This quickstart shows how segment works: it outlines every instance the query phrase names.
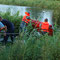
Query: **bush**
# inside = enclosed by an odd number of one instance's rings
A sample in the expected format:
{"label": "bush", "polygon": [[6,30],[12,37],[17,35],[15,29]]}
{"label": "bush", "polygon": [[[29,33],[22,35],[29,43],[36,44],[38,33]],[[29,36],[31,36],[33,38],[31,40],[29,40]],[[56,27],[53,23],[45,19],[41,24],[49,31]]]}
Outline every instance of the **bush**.
{"label": "bush", "polygon": [[19,31],[19,27],[22,20],[22,16],[19,16],[19,10],[15,15],[11,16],[9,9],[6,13],[0,13],[0,17],[1,15],[3,19],[6,19],[10,21],[14,24],[15,28],[15,33],[18,33]]}
{"label": "bush", "polygon": [[[40,36],[35,32],[37,31],[32,31],[28,37],[27,35],[28,33],[23,34],[24,36],[24,38],[22,38],[22,36],[17,37],[16,41],[17,40],[13,45],[6,46],[8,45],[4,46],[6,47],[2,46],[3,48],[0,47],[0,59],[2,60],[6,59],[7,60],[59,60],[60,58],[60,39],[59,41],[60,37],[60,32],[56,32],[56,34],[52,36],[48,36],[47,34],[43,36],[42,35]],[[35,33],[36,33],[36,34],[35,35]],[[19,39],[18,40],[18,38],[19,38]],[[24,41],[25,41],[25,42],[24,43]],[[3,57],[4,57],[4,58],[3,59]]]}

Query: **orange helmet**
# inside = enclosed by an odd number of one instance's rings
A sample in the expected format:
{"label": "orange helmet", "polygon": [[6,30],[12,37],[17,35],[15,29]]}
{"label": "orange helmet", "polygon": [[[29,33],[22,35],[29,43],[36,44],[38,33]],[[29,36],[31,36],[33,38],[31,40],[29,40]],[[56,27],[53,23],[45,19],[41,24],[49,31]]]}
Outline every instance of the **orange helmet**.
{"label": "orange helmet", "polygon": [[26,15],[30,16],[30,13],[29,12],[25,12]]}

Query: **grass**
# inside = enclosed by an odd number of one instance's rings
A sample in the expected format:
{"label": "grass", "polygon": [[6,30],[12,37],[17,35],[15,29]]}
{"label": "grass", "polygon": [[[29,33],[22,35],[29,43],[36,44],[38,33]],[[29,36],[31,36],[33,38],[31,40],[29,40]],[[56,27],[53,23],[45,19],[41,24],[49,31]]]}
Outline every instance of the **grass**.
{"label": "grass", "polygon": [[[1,47],[0,45],[0,60],[6,60],[4,59],[9,60],[60,60],[60,32],[56,32],[53,36],[52,38],[52,36],[48,36],[47,34],[44,36],[39,36],[36,31],[33,30],[30,34],[30,36],[27,31],[25,34],[23,34],[21,33],[19,37],[16,38],[16,40],[13,45],[8,45],[10,46],[5,45],[7,46],[3,46]],[[24,38],[22,38],[23,36],[24,35]],[[32,37],[33,37],[33,38],[32,39]],[[18,38],[19,38],[19,39],[18,40]],[[25,41],[25,42],[24,43],[24,41]],[[4,58],[3,59],[3,57],[4,57]]]}
{"label": "grass", "polygon": [[38,35],[37,31],[33,29],[32,31],[32,26],[30,25],[32,24],[28,25],[27,30],[27,32],[22,32],[19,34],[20,35],[16,37],[15,40],[14,44],[12,45],[8,43],[7,45],[3,45],[3,47],[0,43],[0,60],[60,60],[60,31],[59,33],[56,29],[53,36],[48,36],[47,34],[43,36],[42,35]]}
{"label": "grass", "polygon": [[44,0],[40,1],[42,0],[17,0],[19,1],[13,0],[6,0],[8,1],[4,0],[2,0],[4,1],[0,0],[0,4],[15,5],[24,6],[39,7],[42,8],[46,9],[44,8],[51,9],[60,9],[60,1],[56,0],[55,1],[53,0],[46,0],[48,1]]}
{"label": "grass", "polygon": [[[6,0],[8,1],[4,0],[3,1],[1,0],[0,1],[0,3],[3,4],[7,4],[14,5],[18,5],[23,6],[21,5],[26,6],[34,6],[41,7],[45,5],[47,5],[47,6],[51,5],[56,6],[54,5],[58,6],[60,5],[59,2],[60,4],[60,1],[56,0],[55,1],[53,0],[46,0],[48,1],[44,0],[40,1],[42,0],[17,0],[19,1],[13,0]],[[50,6],[49,8],[51,8]],[[57,4],[58,4],[58,5],[57,5]]]}
{"label": "grass", "polygon": [[[27,29],[28,31],[29,29],[29,31],[25,33],[23,32],[19,34],[21,35],[17,36],[16,40],[13,45],[9,44],[11,45],[8,44],[3,46],[0,44],[0,60],[60,60],[60,32],[59,32],[55,30],[54,35],[52,36],[48,36],[47,34],[44,36],[41,35],[41,36],[36,33],[38,32],[34,30],[32,31],[31,32],[32,28],[31,30],[32,27],[29,25]],[[19,12],[16,12],[18,13],[12,16],[11,17],[10,12],[5,12],[7,13],[0,13],[0,15],[4,18],[9,20],[14,23],[15,27],[19,28],[19,26],[18,26],[20,23],[22,19],[22,16],[19,16]],[[54,16],[53,17],[55,20],[56,23],[59,19],[60,22],[59,17],[60,19],[60,12],[59,11],[60,7],[59,9],[57,8],[56,10],[55,6],[54,9],[55,9],[54,12]],[[43,6],[46,4],[44,2],[44,0],[41,4],[42,6],[42,8],[48,8]],[[51,1],[48,5],[50,6],[50,9],[51,9],[54,7],[51,7],[49,4],[52,4],[53,2],[52,0],[52,3]],[[7,5],[8,0],[7,1],[7,2],[4,0],[4,4],[5,2]],[[9,5],[10,3],[13,4],[10,2],[15,0],[10,0]],[[55,3],[59,3],[60,2],[56,1],[54,3],[57,2]],[[17,2],[22,3],[20,2],[19,2],[20,0],[16,2],[17,4]],[[17,30],[16,28],[16,32],[19,32]],[[54,6],[56,5],[53,4],[53,6]],[[44,3],[44,5],[42,5],[43,3]],[[34,2],[29,2],[32,3]],[[35,6],[34,4],[33,6]],[[39,6],[38,4],[37,6]],[[30,27],[30,30],[29,28]]]}

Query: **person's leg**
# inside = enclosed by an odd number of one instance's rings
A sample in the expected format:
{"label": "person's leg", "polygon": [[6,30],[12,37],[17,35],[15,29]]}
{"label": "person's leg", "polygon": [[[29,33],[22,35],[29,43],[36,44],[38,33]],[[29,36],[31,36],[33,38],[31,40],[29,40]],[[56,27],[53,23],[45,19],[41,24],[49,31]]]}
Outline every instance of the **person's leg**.
{"label": "person's leg", "polygon": [[10,32],[11,34],[10,35],[12,43],[12,45],[14,40],[15,34],[14,35],[14,30],[13,28]]}
{"label": "person's leg", "polygon": [[22,32],[24,24],[24,21],[22,21],[20,25],[20,32]]}
{"label": "person's leg", "polygon": [[42,31],[42,33],[41,31],[42,35],[45,35],[47,32]]}
{"label": "person's leg", "polygon": [[13,35],[10,35],[12,43],[13,45],[14,37]]}
{"label": "person's leg", "polygon": [[26,30],[25,27],[26,27],[26,23],[23,21],[22,21],[20,26],[20,30],[21,32]]}
{"label": "person's leg", "polygon": [[42,31],[41,30],[41,34],[44,35],[44,32]]}
{"label": "person's leg", "polygon": [[5,37],[4,35],[3,43],[6,44],[9,36],[7,33]]}

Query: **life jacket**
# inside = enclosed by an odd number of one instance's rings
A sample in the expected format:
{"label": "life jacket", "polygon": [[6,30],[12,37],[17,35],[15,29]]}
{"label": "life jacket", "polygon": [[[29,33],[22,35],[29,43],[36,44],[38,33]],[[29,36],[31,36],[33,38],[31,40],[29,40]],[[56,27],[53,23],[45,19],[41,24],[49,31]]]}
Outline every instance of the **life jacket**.
{"label": "life jacket", "polygon": [[27,16],[28,15],[24,15],[22,19],[22,21],[25,21]]}
{"label": "life jacket", "polygon": [[22,21],[23,21],[28,24],[30,21],[30,19],[25,18],[29,15],[25,15],[24,17],[23,15]]}
{"label": "life jacket", "polygon": [[47,22],[43,22],[41,26],[41,30],[45,32],[48,32],[49,27],[49,23]]}
{"label": "life jacket", "polygon": [[27,16],[29,17],[31,15],[27,12],[25,12],[25,14],[22,19],[22,21],[25,21]]}

